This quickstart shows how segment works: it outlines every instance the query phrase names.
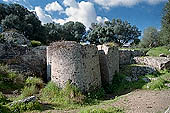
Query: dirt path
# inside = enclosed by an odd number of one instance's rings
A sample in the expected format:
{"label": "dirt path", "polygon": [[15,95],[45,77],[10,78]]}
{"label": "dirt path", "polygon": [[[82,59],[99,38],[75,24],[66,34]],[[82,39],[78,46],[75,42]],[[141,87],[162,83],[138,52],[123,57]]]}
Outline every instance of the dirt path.
{"label": "dirt path", "polygon": [[[105,102],[108,104],[102,104],[94,107],[102,107],[102,108],[114,106],[116,107],[120,107],[124,108],[126,113],[164,113],[170,106],[170,90],[158,91],[151,91],[141,90],[137,90],[125,95],[124,95],[119,99],[115,102],[110,103]],[[56,111],[54,110],[46,111],[43,113],[49,113],[47,112],[56,113],[76,113],[81,109],[76,109],[78,110],[64,111]],[[170,110],[167,112],[165,113],[170,113]]]}

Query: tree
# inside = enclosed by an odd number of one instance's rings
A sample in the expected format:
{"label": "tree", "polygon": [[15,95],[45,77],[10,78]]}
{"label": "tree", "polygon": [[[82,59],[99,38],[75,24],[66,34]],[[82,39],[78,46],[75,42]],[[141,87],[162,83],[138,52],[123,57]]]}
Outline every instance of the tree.
{"label": "tree", "polygon": [[70,21],[71,22],[68,22],[63,25],[62,25],[55,23],[48,23],[44,25],[47,36],[46,39],[47,43],[50,43],[54,41],[65,40],[70,41],[74,41],[79,42],[81,41],[83,36],[85,33],[86,32],[85,27],[82,23],[78,22],[74,22]]}
{"label": "tree", "polygon": [[149,27],[145,29],[144,30],[144,34],[140,43],[140,46],[145,48],[150,47],[155,47],[159,45],[159,31],[154,27]]}
{"label": "tree", "polygon": [[43,29],[44,31],[43,25],[42,27],[41,22],[36,15],[35,12],[30,12],[29,10],[18,4],[11,4],[7,5],[3,4],[0,4],[0,9],[3,9],[1,10],[0,11],[0,19],[2,30],[4,31],[12,29],[15,29],[21,33],[25,35],[25,37],[26,37],[31,40],[35,40],[39,41],[44,42],[44,38],[43,38],[45,34],[44,35]]}
{"label": "tree", "polygon": [[160,41],[161,45],[166,45],[170,44],[170,0],[168,0],[168,1],[165,6],[163,10],[162,25],[162,26],[160,34]]}
{"label": "tree", "polygon": [[132,40],[137,39],[141,34],[141,33],[136,26],[131,26],[127,21],[123,21],[120,19],[114,19],[111,21],[107,21],[103,24],[100,23],[98,24],[93,23],[91,29],[90,27],[90,31],[85,40],[85,41],[89,41],[91,43],[97,44],[95,45],[102,44],[108,42],[114,42],[120,45],[126,44],[127,43]]}

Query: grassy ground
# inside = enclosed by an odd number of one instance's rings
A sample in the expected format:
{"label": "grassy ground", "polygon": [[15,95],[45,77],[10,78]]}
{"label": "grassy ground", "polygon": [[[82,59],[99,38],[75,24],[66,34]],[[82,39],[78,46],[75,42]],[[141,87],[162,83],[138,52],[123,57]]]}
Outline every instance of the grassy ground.
{"label": "grassy ground", "polygon": [[[26,111],[39,110],[35,113],[40,112],[46,110],[53,110],[51,109],[60,110],[64,110],[81,109],[79,113],[90,113],[88,112],[95,113],[122,113],[124,112],[123,108],[118,108],[113,106],[111,107],[99,107],[102,105],[113,103],[117,100],[118,100],[120,95],[125,94],[134,90],[138,89],[153,90],[157,90],[168,89],[168,87],[164,84],[170,83],[170,72],[168,71],[161,71],[161,72],[155,75],[149,75],[141,76],[138,81],[130,82],[126,81],[125,79],[126,75],[122,74],[118,74],[114,77],[113,84],[111,85],[105,85],[104,87],[93,92],[90,92],[86,94],[82,94],[76,87],[72,85],[68,82],[65,88],[63,89],[58,88],[53,82],[49,82],[48,84],[44,84],[42,80],[38,78],[33,77],[29,77],[23,80],[22,82],[24,83],[22,87],[17,87],[13,88],[13,86],[8,86],[11,88],[10,91],[14,91],[17,89],[19,93],[15,98],[7,98],[4,94],[0,93],[0,111],[13,112],[17,110],[19,112]],[[17,82],[14,82],[19,79],[15,79],[21,76],[16,74],[17,73],[10,72],[5,69],[1,67],[0,72],[0,82],[1,80],[0,92],[4,93],[4,89],[8,91],[8,87],[4,86],[4,84],[8,84],[10,80],[10,84],[16,85]],[[23,99],[33,95],[37,96],[35,97],[39,100],[34,103],[30,103],[22,104],[18,103],[14,106],[11,107],[10,104],[11,102],[16,100]],[[155,78],[149,83],[147,83],[141,79],[145,77],[150,78]],[[6,80],[8,81],[4,81],[4,79]],[[20,83],[19,86],[21,85]]]}
{"label": "grassy ground", "polygon": [[157,57],[161,54],[170,55],[170,50],[169,52],[170,48],[170,47],[164,46],[160,47],[158,47],[150,49],[147,53],[147,55]]}

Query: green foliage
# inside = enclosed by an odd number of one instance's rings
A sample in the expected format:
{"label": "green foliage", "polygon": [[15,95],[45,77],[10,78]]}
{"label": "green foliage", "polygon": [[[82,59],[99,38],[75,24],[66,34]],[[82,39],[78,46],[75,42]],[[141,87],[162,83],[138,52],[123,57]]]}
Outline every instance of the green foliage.
{"label": "green foliage", "polygon": [[105,107],[105,109],[101,108],[91,108],[83,110],[82,110],[78,113],[124,113],[124,110],[120,108],[114,107],[110,107],[106,109]]}
{"label": "green foliage", "polygon": [[35,86],[40,89],[44,87],[44,83],[43,82],[40,78],[34,77],[28,77],[26,80],[25,84],[28,86]]}
{"label": "green foliage", "polygon": [[4,105],[0,104],[0,113],[12,113],[8,107]]}
{"label": "green foliage", "polygon": [[15,29],[23,34],[29,39],[31,40],[35,40],[45,42],[45,34],[43,26],[42,27],[41,22],[38,18],[35,13],[30,11],[22,6],[18,4],[8,4],[10,5],[2,4],[1,2],[0,7],[1,11],[0,12],[0,21],[2,28],[3,31],[6,31],[11,29]]}
{"label": "green foliage", "polygon": [[6,96],[5,97],[1,91],[0,94],[0,106],[2,104],[3,105],[8,103],[9,101]]}
{"label": "green foliage", "polygon": [[82,23],[78,22],[74,22],[70,21],[71,22],[68,22],[63,25],[58,24],[54,23],[48,23],[44,25],[45,30],[47,35],[47,43],[50,43],[54,41],[64,40],[71,41],[75,41],[80,42],[82,39],[82,37],[85,33],[86,32],[85,27]]}
{"label": "green foliage", "polygon": [[41,42],[39,41],[32,40],[31,43],[32,46],[34,47],[41,46]]}
{"label": "green foliage", "polygon": [[127,21],[123,21],[120,19],[116,19],[118,20],[113,19],[112,21],[106,21],[105,24],[92,24],[92,28],[90,28],[90,30],[87,36],[84,40],[97,45],[109,42],[114,42],[118,44],[118,45],[122,45],[129,42],[130,41],[138,38],[141,34],[141,33],[136,26],[131,26]]}
{"label": "green foliage", "polygon": [[158,47],[150,49],[147,53],[147,55],[152,56],[158,57],[161,53],[162,55],[162,53],[166,55],[170,55],[170,51],[169,50],[170,48],[166,46],[161,46],[163,47]]}
{"label": "green foliage", "polygon": [[149,27],[145,29],[144,30],[144,34],[140,43],[140,47],[144,48],[153,47],[159,46],[159,33],[157,29],[153,27]]}
{"label": "green foliage", "polygon": [[21,113],[27,111],[38,110],[42,110],[42,107],[38,101],[34,101],[36,102],[21,103],[20,102],[10,105],[12,104],[8,104],[7,106],[10,110],[12,113]]}
{"label": "green foliage", "polygon": [[165,6],[163,10],[162,25],[161,32],[160,41],[161,45],[166,45],[170,44],[170,0],[168,0],[168,1]]}
{"label": "green foliage", "polygon": [[21,90],[21,94],[17,99],[17,100],[27,98],[25,97],[33,96],[33,95],[38,93],[39,91],[37,87],[33,85],[34,86],[26,86]]}
{"label": "green foliage", "polygon": [[153,80],[149,83],[143,86],[143,89],[158,90],[167,89],[168,87],[164,84],[169,83],[170,83],[170,73],[166,71],[165,73],[163,72],[164,73],[161,72],[160,74],[164,74],[159,76],[155,79],[157,80]]}
{"label": "green foliage", "polygon": [[84,95],[81,94],[77,88],[69,83],[67,83],[66,87],[63,89],[58,88],[55,83],[51,82],[50,82],[45,86],[46,87],[42,89],[40,93],[41,97],[40,99],[43,101],[45,101],[55,104],[57,104],[56,109],[64,109],[75,108],[81,105],[82,103],[83,105]]}
{"label": "green foliage", "polygon": [[9,70],[7,66],[1,65],[0,66],[0,91],[4,92],[5,91],[9,91],[19,89],[23,87],[24,81],[24,77],[23,75],[17,74],[16,73],[11,71],[12,70]]}
{"label": "green foliage", "polygon": [[17,98],[19,99],[23,99],[23,98],[31,96],[35,94],[38,94],[41,88],[42,89],[44,87],[44,83],[43,82],[40,78],[32,77],[28,77],[25,82],[25,86],[24,87],[21,91],[21,95]]}

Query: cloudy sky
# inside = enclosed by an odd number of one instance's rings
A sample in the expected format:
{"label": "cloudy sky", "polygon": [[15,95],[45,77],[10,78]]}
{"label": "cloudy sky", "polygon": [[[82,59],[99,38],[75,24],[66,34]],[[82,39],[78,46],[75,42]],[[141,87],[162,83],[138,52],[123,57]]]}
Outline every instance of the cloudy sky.
{"label": "cloudy sky", "polygon": [[63,24],[64,23],[70,21],[78,21],[83,23],[86,27],[90,26],[92,22],[103,22],[107,20],[112,20],[113,18],[117,19],[118,18],[129,21],[132,25],[136,25],[139,29],[143,31],[143,29],[149,26],[153,26],[157,28],[158,29],[160,29],[161,24],[160,23],[161,19],[161,15],[162,9],[167,1],[168,0],[0,0],[0,3],[18,3],[25,6],[26,7],[30,10],[34,10],[43,24],[50,22],[54,22]]}

